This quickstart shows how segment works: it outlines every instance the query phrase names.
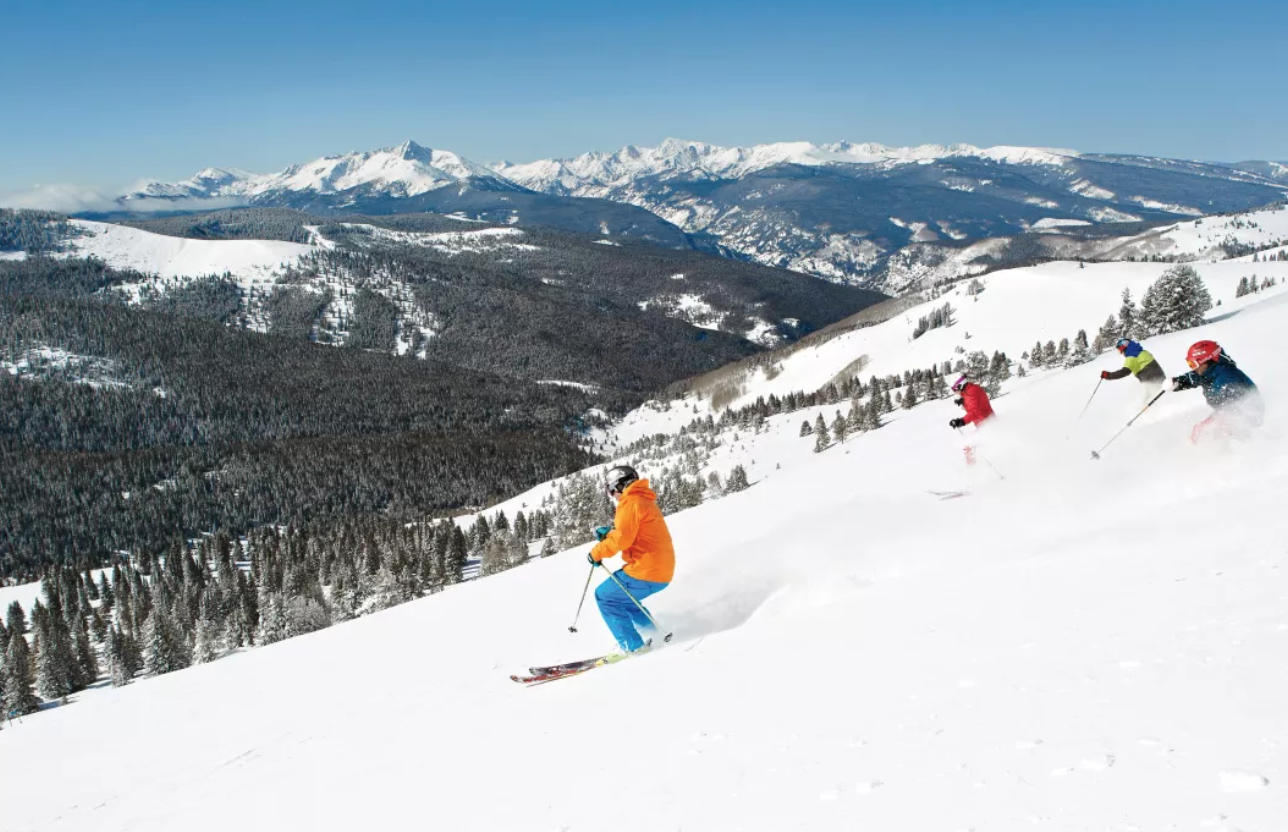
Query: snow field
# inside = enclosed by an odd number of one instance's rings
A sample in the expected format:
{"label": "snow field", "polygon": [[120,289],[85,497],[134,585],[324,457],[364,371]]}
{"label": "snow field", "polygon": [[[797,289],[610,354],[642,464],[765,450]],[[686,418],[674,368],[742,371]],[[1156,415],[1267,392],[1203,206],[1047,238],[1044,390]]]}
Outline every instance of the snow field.
{"label": "snow field", "polygon": [[[963,467],[946,400],[891,414],[890,425],[815,455],[795,432],[804,413],[776,418],[746,454],[804,448],[751,489],[668,518],[680,557],[676,581],[649,606],[678,640],[653,655],[528,690],[505,678],[529,665],[593,655],[612,646],[589,601],[576,636],[567,632],[586,574],[585,547],[340,626],[92,697],[0,732],[4,830],[168,830],[405,828],[426,819],[455,830],[1206,829],[1279,830],[1288,814],[1288,664],[1288,567],[1277,513],[1288,474],[1288,372],[1281,355],[1288,301],[1264,294],[1233,316],[1149,343],[1164,362],[1201,336],[1221,340],[1263,389],[1270,414],[1260,436],[1244,445],[1188,446],[1189,427],[1207,412],[1200,393],[1168,394],[1095,463],[1087,454],[1120,428],[1140,391],[1132,380],[1104,386],[1081,423],[1073,422],[1108,358],[1072,370],[1010,382],[980,447],[1007,479]],[[926,491],[963,488],[968,497],[941,502]]]}
{"label": "snow field", "polygon": [[193,278],[230,272],[240,284],[255,278],[266,279],[274,272],[297,261],[299,257],[313,250],[312,246],[273,240],[200,240],[172,237],[114,224],[72,220],[73,224],[87,232],[84,236],[70,238],[68,256],[99,258],[113,268],[135,270],[164,278]]}

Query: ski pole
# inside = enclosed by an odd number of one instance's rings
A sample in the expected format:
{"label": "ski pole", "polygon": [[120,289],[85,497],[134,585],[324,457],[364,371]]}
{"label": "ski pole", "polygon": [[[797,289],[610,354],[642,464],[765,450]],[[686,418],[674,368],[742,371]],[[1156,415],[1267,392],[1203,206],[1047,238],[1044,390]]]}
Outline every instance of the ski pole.
{"label": "ski pole", "polygon": [[[613,572],[600,561],[598,565],[604,568],[610,577],[622,591],[640,610],[648,619],[654,628],[659,631],[663,630],[660,626],[649,612],[626,588]],[[663,639],[664,642],[668,642],[672,639],[673,633],[668,632]]]}
{"label": "ski pole", "polygon": [[594,566],[591,566],[575,616],[572,625],[568,628],[570,632],[574,633],[578,632],[576,625],[579,618],[590,583],[594,573]]}
{"label": "ski pole", "polygon": [[1166,390],[1162,390],[1152,399],[1122,428],[1098,451],[1091,451],[1091,459],[1096,460],[1101,459],[1100,454],[1136,421],[1155,403],[1163,396]]}
{"label": "ski pole", "polygon": [[[1004,482],[1005,478],[997,468],[988,458],[974,450],[972,446],[972,452],[988,465],[993,472]],[[956,430],[964,442],[965,440],[965,436],[959,427],[954,430]]]}
{"label": "ski pole", "polygon": [[1075,425],[1079,423],[1081,419],[1085,414],[1091,402],[1098,391],[1105,378],[1101,377],[1086,404],[1075,421]]}

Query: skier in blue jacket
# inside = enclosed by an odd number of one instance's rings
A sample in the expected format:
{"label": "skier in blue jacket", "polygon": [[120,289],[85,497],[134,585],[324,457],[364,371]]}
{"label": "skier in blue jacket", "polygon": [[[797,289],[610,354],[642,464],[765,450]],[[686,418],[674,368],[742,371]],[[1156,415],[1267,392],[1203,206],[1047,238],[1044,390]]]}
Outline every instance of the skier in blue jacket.
{"label": "skier in blue jacket", "polygon": [[1192,372],[1173,378],[1173,392],[1200,387],[1208,404],[1213,407],[1214,413],[1194,426],[1191,435],[1191,442],[1196,443],[1205,435],[1216,434],[1242,438],[1261,425],[1264,418],[1264,404],[1256,386],[1215,341],[1203,340],[1190,346],[1186,359]]}

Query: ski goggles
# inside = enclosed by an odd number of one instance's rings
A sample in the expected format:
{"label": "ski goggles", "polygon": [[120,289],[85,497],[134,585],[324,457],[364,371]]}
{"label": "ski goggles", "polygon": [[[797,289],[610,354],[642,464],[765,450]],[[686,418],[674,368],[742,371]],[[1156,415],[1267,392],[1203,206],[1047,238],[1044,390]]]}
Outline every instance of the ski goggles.
{"label": "ski goggles", "polygon": [[1209,363],[1207,359],[1201,361],[1197,361],[1193,359],[1187,358],[1186,361],[1187,364],[1191,370],[1196,370],[1205,363]]}

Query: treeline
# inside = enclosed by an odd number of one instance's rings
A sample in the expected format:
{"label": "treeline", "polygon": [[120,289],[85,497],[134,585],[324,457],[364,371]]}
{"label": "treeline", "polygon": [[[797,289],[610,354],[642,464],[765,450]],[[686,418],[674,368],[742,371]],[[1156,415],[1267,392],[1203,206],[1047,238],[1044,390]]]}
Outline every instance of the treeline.
{"label": "treeline", "polygon": [[61,250],[65,240],[76,232],[65,216],[49,212],[24,210],[0,209],[0,252],[24,252],[33,255]]}
{"label": "treeline", "polygon": [[41,699],[56,702],[104,677],[119,687],[142,674],[153,676],[214,660],[234,651],[277,642],[436,592],[465,579],[471,563],[482,563],[482,573],[496,570],[496,553],[506,554],[505,569],[528,559],[528,544],[549,533],[549,513],[537,511],[529,518],[519,511],[512,522],[503,512],[479,518],[466,533],[451,520],[412,524],[372,516],[355,521],[257,530],[239,541],[222,532],[199,540],[194,547],[178,540],[156,555],[145,549],[137,558],[118,559],[95,579],[91,571],[49,566],[42,574],[42,597],[29,612],[13,601],[0,625],[0,699],[7,714],[19,716],[36,710]]}

